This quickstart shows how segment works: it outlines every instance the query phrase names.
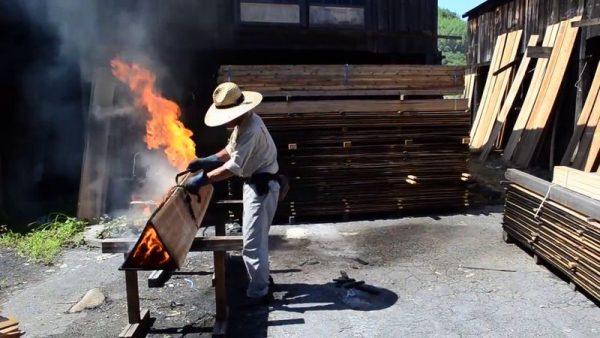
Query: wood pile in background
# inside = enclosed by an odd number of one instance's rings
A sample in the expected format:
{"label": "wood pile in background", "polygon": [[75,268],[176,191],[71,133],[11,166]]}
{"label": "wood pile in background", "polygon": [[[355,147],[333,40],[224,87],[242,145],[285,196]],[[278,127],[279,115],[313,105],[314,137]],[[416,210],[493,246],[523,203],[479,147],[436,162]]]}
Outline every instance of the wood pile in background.
{"label": "wood pile in background", "polygon": [[461,95],[464,90],[464,67],[448,66],[416,65],[265,65],[257,66],[235,65],[220,66],[218,82],[233,81],[245,90],[258,91],[266,97],[339,96],[359,96],[368,95],[372,96],[395,95]]}
{"label": "wood pile in background", "polygon": [[511,168],[505,177],[512,182],[507,188],[503,227],[510,239],[515,239],[533,251],[534,255],[553,265],[579,287],[583,289],[597,300],[600,300],[600,221],[600,201],[581,195],[574,191],[550,183]]}
{"label": "wood pile in background", "polygon": [[[277,144],[281,171],[289,176],[291,189],[286,200],[279,204],[278,218],[306,219],[321,216],[344,216],[425,209],[436,210],[468,206],[467,182],[468,138],[470,115],[467,110],[467,100],[461,99],[423,98],[422,95],[462,93],[463,89],[463,68],[440,66],[357,66],[329,65],[325,66],[221,66],[219,82],[229,80],[238,83],[243,90],[256,90],[267,94],[264,102],[254,110],[262,117]],[[360,82],[340,87],[346,67],[362,76]],[[406,95],[416,96],[408,100]]]}

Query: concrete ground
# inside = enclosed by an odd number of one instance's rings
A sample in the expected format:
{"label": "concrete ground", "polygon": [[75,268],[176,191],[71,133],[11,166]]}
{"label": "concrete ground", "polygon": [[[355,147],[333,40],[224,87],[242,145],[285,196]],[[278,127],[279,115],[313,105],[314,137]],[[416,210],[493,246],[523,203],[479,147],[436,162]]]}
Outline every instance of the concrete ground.
{"label": "concrete ground", "polygon": [[[233,256],[231,267],[231,313],[229,333],[233,337],[319,337],[476,336],[555,336],[598,337],[600,333],[600,312],[598,306],[581,293],[571,291],[567,283],[543,266],[535,265],[530,256],[518,246],[505,244],[501,239],[501,208],[474,210],[467,214],[433,217],[412,217],[393,220],[288,226],[273,226],[272,231],[272,274],[277,284],[274,302],[268,307],[242,308],[239,304],[244,290],[244,273],[239,257]],[[122,262],[122,255],[101,255],[97,249],[68,251],[56,267],[23,267],[37,270],[25,284],[9,279],[0,290],[0,312],[17,315],[29,337],[115,337],[126,322],[124,278],[117,269]],[[146,289],[144,280],[140,281],[143,306],[151,309],[151,314],[156,317],[152,336],[208,337],[214,318],[213,290],[210,286],[211,255],[191,254],[183,273],[174,277],[164,289]],[[92,287],[99,287],[108,299],[100,308],[77,314],[65,314],[70,305]],[[342,269],[351,277],[377,287],[378,295],[336,287],[332,280],[338,277]],[[0,274],[8,277],[13,269],[2,264]],[[22,266],[17,278],[27,278]],[[12,260],[11,265],[27,263]],[[0,252],[4,260],[10,253]],[[190,270],[203,271],[194,274]]]}

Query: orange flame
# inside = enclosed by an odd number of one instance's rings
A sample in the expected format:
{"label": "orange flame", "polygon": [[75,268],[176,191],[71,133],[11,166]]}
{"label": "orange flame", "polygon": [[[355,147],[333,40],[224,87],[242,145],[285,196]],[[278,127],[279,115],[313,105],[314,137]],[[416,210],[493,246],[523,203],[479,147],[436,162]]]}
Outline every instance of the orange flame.
{"label": "orange flame", "polygon": [[128,86],[131,91],[135,96],[135,103],[137,107],[143,108],[149,113],[150,117],[146,124],[146,130],[145,143],[149,149],[163,149],[170,163],[179,170],[185,169],[188,163],[195,158],[195,143],[191,140],[192,132],[186,128],[180,120],[181,110],[177,104],[159,95],[155,85],[156,77],[151,71],[137,64],[128,64],[116,57],[111,62],[113,75]]}
{"label": "orange flame", "polygon": [[170,261],[170,255],[164,248],[160,240],[156,231],[153,226],[149,225],[146,229],[142,239],[135,249],[132,256],[135,261],[140,264],[149,264],[153,266],[160,266]]}

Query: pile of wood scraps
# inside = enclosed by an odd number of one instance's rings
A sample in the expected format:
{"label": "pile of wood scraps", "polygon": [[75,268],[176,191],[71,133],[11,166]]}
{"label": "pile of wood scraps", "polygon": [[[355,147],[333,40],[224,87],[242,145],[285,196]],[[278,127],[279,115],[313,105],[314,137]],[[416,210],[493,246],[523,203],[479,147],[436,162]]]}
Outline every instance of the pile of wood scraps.
{"label": "pile of wood scraps", "polygon": [[[400,84],[395,88],[389,88],[390,79],[373,77],[369,83],[370,92],[360,89],[322,89],[311,96],[301,95],[295,98],[289,91],[292,75],[280,74],[270,76],[270,88],[287,88],[279,91],[270,90],[268,97],[255,110],[263,119],[277,144],[281,171],[289,176],[291,189],[286,200],[279,204],[278,219],[303,219],[321,216],[344,216],[374,213],[457,208],[468,205],[467,181],[468,135],[470,116],[467,110],[467,99],[418,98],[431,92],[431,84],[453,84],[444,90],[436,89],[439,93],[453,93],[455,67],[435,66],[349,66],[355,70],[379,69],[382,74],[388,74]],[[230,74],[219,81],[230,80],[240,83],[242,89],[260,90],[259,85],[250,86],[244,81],[246,74],[261,74],[261,70],[270,71],[272,66],[222,66],[221,74]],[[322,73],[318,71],[318,66],[279,66],[279,69],[312,69],[322,83],[339,81],[338,74],[328,75],[330,69],[344,69],[345,66],[326,66]],[[388,90],[401,91],[407,85],[402,78],[415,79],[411,84],[413,99],[386,94]],[[242,75],[242,82],[232,70],[237,69]],[[429,77],[426,84],[417,79],[424,76]],[[306,76],[303,81],[312,82],[311,76]],[[422,68],[426,68],[429,73],[424,75]],[[401,69],[403,76],[395,75]],[[463,76],[459,79],[461,90]],[[272,79],[281,79],[279,83]]]}
{"label": "pile of wood scraps", "polygon": [[16,319],[9,317],[5,317],[0,314],[0,337],[12,338],[13,337],[21,337],[25,333],[19,329],[19,323]]}
{"label": "pile of wood scraps", "polygon": [[[600,221],[600,200],[592,199],[577,192],[510,168],[505,175],[510,182],[507,191],[503,226],[508,240],[515,239],[532,250],[537,261],[544,261],[554,266],[568,277],[574,285],[584,290],[597,300],[600,300]],[[562,174],[558,174],[557,181],[563,181]]]}

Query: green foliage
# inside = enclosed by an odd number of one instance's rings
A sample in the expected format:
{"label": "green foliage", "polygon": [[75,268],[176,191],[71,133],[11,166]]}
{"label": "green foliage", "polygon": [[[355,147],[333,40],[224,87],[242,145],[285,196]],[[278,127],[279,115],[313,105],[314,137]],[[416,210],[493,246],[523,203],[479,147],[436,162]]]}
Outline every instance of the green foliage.
{"label": "green foliage", "polygon": [[43,224],[33,224],[33,229],[24,234],[13,232],[5,228],[0,229],[0,247],[5,247],[16,251],[20,255],[45,264],[49,264],[53,263],[56,257],[61,253],[63,248],[76,246],[82,243],[82,239],[77,240],[77,235],[82,232],[86,224],[85,222],[63,214],[55,214],[48,217],[49,221]]}
{"label": "green foliage", "polygon": [[467,36],[467,23],[461,19],[459,15],[446,9],[438,8],[438,35],[455,36],[459,36],[463,38],[461,40],[449,39],[439,39],[438,46],[444,57],[443,64],[454,65],[465,65],[467,48],[466,44]]}

